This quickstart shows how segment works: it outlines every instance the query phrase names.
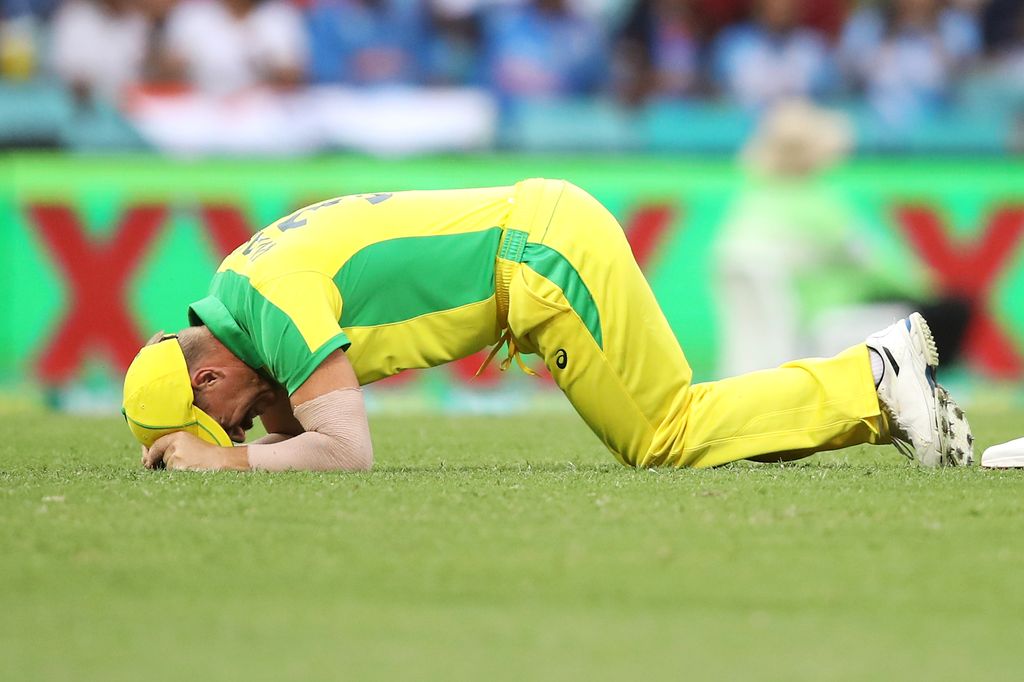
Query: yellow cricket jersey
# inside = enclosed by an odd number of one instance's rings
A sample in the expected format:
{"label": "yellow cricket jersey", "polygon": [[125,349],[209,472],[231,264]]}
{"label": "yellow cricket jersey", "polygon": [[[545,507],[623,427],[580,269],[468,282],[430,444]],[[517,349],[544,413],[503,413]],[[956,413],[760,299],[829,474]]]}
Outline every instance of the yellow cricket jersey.
{"label": "yellow cricket jersey", "polygon": [[484,189],[363,194],[330,199],[304,208],[259,231],[224,260],[213,279],[208,296],[188,307],[191,324],[205,324],[224,345],[249,366],[266,371],[293,393],[325,358],[337,348],[345,349],[361,384],[369,383],[407,369],[433,366],[467,356],[499,340],[500,331],[495,296],[495,259],[515,194],[514,186]]}

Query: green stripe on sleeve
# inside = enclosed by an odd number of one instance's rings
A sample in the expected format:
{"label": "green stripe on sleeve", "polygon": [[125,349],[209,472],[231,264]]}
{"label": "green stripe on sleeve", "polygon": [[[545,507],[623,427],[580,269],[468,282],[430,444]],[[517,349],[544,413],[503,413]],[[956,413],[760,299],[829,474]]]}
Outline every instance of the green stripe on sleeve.
{"label": "green stripe on sleeve", "polygon": [[598,308],[589,290],[576,270],[567,259],[558,252],[542,244],[528,243],[525,248],[522,263],[560,288],[571,306],[583,322],[599,347],[603,349],[603,339]]}
{"label": "green stripe on sleeve", "polygon": [[[242,354],[252,352],[260,358],[258,364],[245,360],[253,367],[265,367],[273,378],[285,386],[289,394],[294,393],[331,352],[337,349],[347,349],[350,344],[348,338],[341,329],[315,349],[309,348],[291,316],[303,314],[303,311],[283,311],[265,298],[250,283],[248,278],[232,271],[224,271],[216,274],[212,288],[215,296],[223,297],[237,319],[237,328],[246,342],[241,345],[235,337],[224,332],[226,326],[223,320],[204,319],[214,334],[237,356],[244,358]],[[311,296],[319,295],[319,291],[310,291]]]}

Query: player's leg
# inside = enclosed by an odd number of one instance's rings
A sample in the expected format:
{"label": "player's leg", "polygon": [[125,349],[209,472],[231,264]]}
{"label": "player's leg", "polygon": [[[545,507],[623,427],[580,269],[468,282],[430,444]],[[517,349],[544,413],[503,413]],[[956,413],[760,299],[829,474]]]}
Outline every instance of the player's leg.
{"label": "player's leg", "polygon": [[[621,331],[595,319],[596,303],[572,301],[564,294],[558,275],[542,270],[546,277],[524,264],[512,281],[509,323],[517,344],[523,351],[540,355],[554,379],[587,424],[621,462],[628,465],[637,466],[653,441],[659,424],[667,415],[668,402],[662,396],[684,391],[689,383],[690,370],[674,337],[649,333],[651,344],[629,343]],[[661,375],[658,390],[642,386],[643,374],[618,365],[616,357],[605,352],[610,346],[624,343],[638,351],[635,365],[659,365],[667,369]],[[643,312],[630,318],[639,325]],[[645,332],[633,329],[638,336]]]}
{"label": "player's leg", "polygon": [[685,466],[712,466],[757,455],[760,461],[787,460],[856,444],[889,442],[873,381],[866,347],[860,344],[832,358],[798,360],[776,368],[691,386],[685,395],[678,397],[669,418],[663,424],[649,453],[649,463],[668,463]]}
{"label": "player's leg", "polygon": [[531,230],[530,238],[541,243],[528,245],[519,274],[512,280],[509,324],[524,350],[540,353],[554,378],[589,425],[623,462],[634,465],[709,466],[777,452],[789,457],[866,442],[882,442],[887,440],[865,346],[858,346],[832,359],[808,360],[719,382],[691,385],[691,369],[631,253],[620,226],[598,202],[579,189],[566,185],[543,231]]}

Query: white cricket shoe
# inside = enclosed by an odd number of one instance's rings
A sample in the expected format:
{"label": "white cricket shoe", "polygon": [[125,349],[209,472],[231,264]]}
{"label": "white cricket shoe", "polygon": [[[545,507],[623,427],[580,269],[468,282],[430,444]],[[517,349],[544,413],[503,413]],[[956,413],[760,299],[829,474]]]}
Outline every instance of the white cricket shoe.
{"label": "white cricket shoe", "polygon": [[987,448],[982,455],[981,466],[988,468],[1024,468],[1024,437]]}
{"label": "white cricket shoe", "polygon": [[951,398],[947,390],[936,382],[934,374],[940,360],[931,332],[924,318],[917,312],[868,337],[866,344],[883,358],[883,373],[877,390],[880,402],[888,414],[893,443],[902,454],[927,467],[969,465],[973,462],[973,437],[963,411]]}

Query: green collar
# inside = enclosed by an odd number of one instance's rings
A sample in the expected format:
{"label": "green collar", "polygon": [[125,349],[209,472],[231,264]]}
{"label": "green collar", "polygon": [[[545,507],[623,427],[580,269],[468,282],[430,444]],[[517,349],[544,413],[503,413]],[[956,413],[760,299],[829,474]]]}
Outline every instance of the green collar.
{"label": "green collar", "polygon": [[191,325],[205,324],[217,339],[227,347],[236,356],[252,368],[258,370],[263,367],[264,363],[248,335],[244,332],[221,301],[213,295],[204,298],[190,305],[188,309],[188,315]]}

